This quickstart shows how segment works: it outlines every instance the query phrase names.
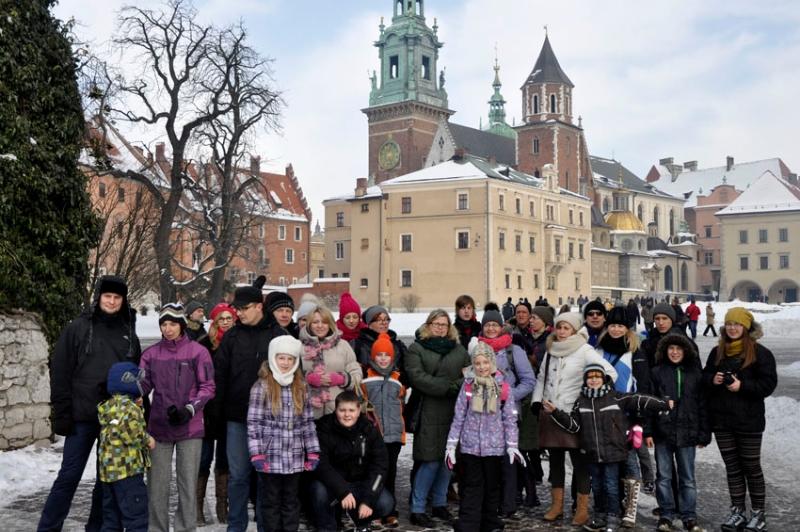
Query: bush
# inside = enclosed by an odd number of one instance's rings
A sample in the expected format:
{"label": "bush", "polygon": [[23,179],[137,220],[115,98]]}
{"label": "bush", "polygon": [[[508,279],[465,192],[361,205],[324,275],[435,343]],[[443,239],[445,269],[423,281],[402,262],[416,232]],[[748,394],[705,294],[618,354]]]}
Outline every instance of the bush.
{"label": "bush", "polygon": [[400,302],[405,311],[411,313],[416,311],[416,309],[420,302],[420,297],[412,293],[403,295],[400,299]]}

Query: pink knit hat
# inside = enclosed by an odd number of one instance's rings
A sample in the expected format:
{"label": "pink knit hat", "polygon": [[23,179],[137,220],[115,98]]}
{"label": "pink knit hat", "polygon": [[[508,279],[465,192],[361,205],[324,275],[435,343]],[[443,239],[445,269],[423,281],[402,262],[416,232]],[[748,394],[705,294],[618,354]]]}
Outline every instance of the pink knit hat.
{"label": "pink knit hat", "polygon": [[353,312],[361,316],[361,311],[360,307],[354,298],[350,294],[349,292],[346,292],[341,295],[339,305],[339,315],[341,319],[348,314]]}

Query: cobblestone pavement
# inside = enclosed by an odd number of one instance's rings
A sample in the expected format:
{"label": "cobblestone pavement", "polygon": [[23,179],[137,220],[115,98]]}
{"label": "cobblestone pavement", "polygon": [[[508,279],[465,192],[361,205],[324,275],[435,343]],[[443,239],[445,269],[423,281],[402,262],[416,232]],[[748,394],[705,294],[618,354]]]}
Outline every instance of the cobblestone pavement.
{"label": "cobblestone pavement", "polygon": [[[729,501],[724,468],[714,443],[709,448],[698,452],[696,475],[698,486],[698,512],[700,524],[708,530],[719,530],[719,524],[728,512]],[[769,469],[769,459],[765,461],[765,475],[768,486],[768,522],[771,532],[800,531],[800,513],[795,510],[798,503],[797,490],[800,486],[798,475]],[[4,502],[4,507],[0,509],[0,530],[11,532],[34,530],[48,491],[41,491],[31,495]],[[506,520],[506,531],[575,531],[570,522],[569,507],[564,522],[546,523],[540,518],[546,510],[549,499],[549,486],[541,483],[538,487],[542,507],[519,509],[519,519]],[[441,532],[453,529],[441,521],[435,529],[425,529],[408,524],[408,474],[411,464],[411,443],[404,447],[400,456],[397,486],[400,526],[393,530],[414,532],[431,531]],[[81,531],[88,515],[92,483],[84,481],[78,488],[69,518],[64,527],[66,531]],[[795,339],[768,339],[763,342],[775,352],[779,368],[796,360]],[[642,494],[640,498],[639,519],[635,530],[655,530],[656,519],[651,510],[656,506],[654,497]],[[776,395],[787,395],[795,399],[800,398],[800,378],[788,377],[779,386]],[[210,517],[214,501],[213,479],[211,479],[207,491],[206,517]],[[698,342],[703,359],[714,344],[714,339],[698,337]],[[225,530],[225,525],[211,524],[198,530],[206,532],[220,532]],[[793,483],[780,485],[770,479],[779,475],[783,478],[795,478]],[[55,472],[30,472],[54,478]],[[315,530],[304,521],[300,530],[309,531]],[[450,512],[457,516],[457,504],[451,504]],[[173,486],[173,509],[177,503]],[[547,472],[548,465],[546,461],[542,463]],[[257,530],[252,522],[249,530]]]}

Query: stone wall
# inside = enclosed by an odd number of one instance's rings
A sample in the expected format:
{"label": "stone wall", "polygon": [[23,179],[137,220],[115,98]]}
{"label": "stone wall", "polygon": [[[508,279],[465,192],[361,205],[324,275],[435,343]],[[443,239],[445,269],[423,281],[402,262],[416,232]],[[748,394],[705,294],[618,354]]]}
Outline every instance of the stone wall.
{"label": "stone wall", "polygon": [[44,443],[51,436],[50,417],[50,391],[48,361],[48,345],[40,324],[34,314],[19,312],[17,313],[0,313],[0,451],[22,447],[35,443]]}

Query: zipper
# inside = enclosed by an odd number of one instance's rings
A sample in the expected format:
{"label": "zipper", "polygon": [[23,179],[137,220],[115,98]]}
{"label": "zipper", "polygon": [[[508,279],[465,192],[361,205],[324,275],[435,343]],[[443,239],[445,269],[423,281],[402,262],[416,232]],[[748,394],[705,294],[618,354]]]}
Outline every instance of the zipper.
{"label": "zipper", "polygon": [[601,450],[599,442],[599,435],[597,429],[597,421],[595,412],[595,399],[591,397],[592,410],[592,414],[594,429],[596,445],[598,454],[598,462],[602,462]]}

